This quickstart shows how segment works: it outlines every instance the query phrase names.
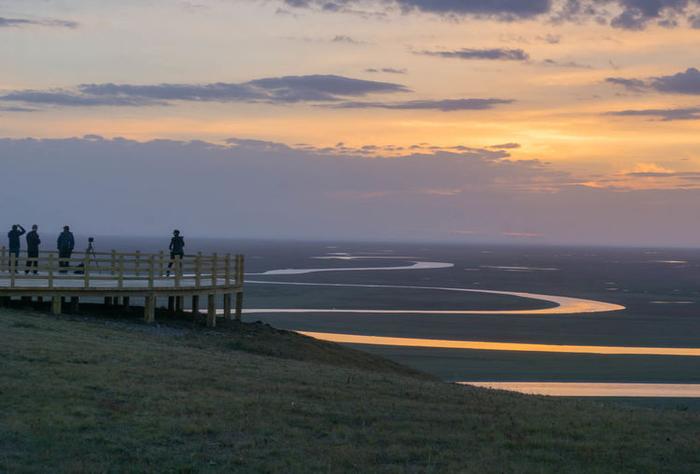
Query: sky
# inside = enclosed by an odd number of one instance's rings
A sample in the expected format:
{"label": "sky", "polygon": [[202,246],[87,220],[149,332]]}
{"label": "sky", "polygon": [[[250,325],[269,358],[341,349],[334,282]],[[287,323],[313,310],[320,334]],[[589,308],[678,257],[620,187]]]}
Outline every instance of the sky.
{"label": "sky", "polygon": [[120,0],[0,0],[0,161],[5,179],[0,191],[0,225],[37,223],[50,229],[67,223],[94,234],[162,235],[177,226],[190,236],[334,239],[431,240],[478,242],[697,246],[700,238],[700,52],[700,0]]}

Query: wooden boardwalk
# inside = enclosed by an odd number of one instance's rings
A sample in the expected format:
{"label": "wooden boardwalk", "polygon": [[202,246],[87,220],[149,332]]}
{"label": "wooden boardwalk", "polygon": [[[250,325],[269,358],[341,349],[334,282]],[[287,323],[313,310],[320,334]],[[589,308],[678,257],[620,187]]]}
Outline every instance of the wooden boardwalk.
{"label": "wooden boardwalk", "polygon": [[198,313],[200,309],[200,297],[206,297],[207,313],[207,326],[216,326],[216,296],[223,296],[224,318],[241,318],[243,295],[244,271],[244,260],[242,255],[187,255],[170,260],[170,256],[162,252],[155,254],[136,252],[102,252],[92,253],[74,252],[70,258],[59,258],[58,252],[40,252],[39,258],[27,258],[24,252],[17,258],[3,246],[0,250],[0,298],[22,297],[27,298],[51,298],[53,314],[60,314],[64,299],[69,298],[74,305],[83,297],[103,297],[106,304],[111,304],[120,297],[127,306],[131,297],[144,298],[144,317],[147,322],[154,322],[157,298],[167,298],[169,309],[178,311],[183,309],[185,296],[192,299],[192,312]]}

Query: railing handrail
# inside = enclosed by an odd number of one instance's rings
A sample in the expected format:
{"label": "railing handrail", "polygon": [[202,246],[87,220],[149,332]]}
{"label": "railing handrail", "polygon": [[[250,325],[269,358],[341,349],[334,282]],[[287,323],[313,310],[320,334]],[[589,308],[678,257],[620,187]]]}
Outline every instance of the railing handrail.
{"label": "railing handrail", "polygon": [[[124,288],[124,281],[140,280],[147,281],[148,288],[153,288],[155,280],[166,278],[172,273],[175,288],[182,287],[184,282],[193,282],[185,286],[199,288],[224,287],[241,287],[243,283],[243,255],[237,254],[232,258],[231,254],[193,255],[176,256],[171,260],[165,253],[121,252],[114,250],[107,252],[73,252],[70,258],[61,257],[57,251],[41,251],[37,257],[28,257],[24,251],[18,258],[3,246],[0,249],[0,280],[9,279],[9,285],[12,289],[17,286],[17,280],[34,279],[48,280],[48,287],[53,288],[57,280],[82,280],[84,289],[90,289],[92,281],[115,280],[118,288]],[[210,279],[210,284],[202,283]],[[166,259],[168,264],[166,273]]]}
{"label": "railing handrail", "polygon": [[[131,252],[111,250],[109,251],[93,251],[89,252],[91,255],[102,256],[111,256],[113,251],[126,257],[135,257],[139,255],[142,257],[147,257],[151,255],[158,256],[162,253],[165,254],[165,251],[150,252],[143,252],[138,250]],[[189,254],[185,253],[183,257],[193,258],[200,254],[202,258],[207,258],[211,259],[213,255],[205,255],[200,253],[196,254]],[[37,253],[47,255],[52,253],[56,255],[59,251],[56,249],[46,250],[42,249]],[[82,250],[73,249],[71,254],[83,254],[88,252]],[[0,246],[0,251],[9,252],[7,246]],[[24,245],[21,249],[21,253],[26,253],[26,248]]]}

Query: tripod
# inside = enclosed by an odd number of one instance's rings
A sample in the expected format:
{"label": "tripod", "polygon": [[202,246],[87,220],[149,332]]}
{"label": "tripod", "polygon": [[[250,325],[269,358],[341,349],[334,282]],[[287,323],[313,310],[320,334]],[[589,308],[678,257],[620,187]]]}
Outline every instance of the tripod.
{"label": "tripod", "polygon": [[87,249],[85,251],[85,256],[87,257],[88,261],[94,262],[96,268],[100,266],[99,265],[96,254],[93,244],[93,240],[91,237],[89,240]]}

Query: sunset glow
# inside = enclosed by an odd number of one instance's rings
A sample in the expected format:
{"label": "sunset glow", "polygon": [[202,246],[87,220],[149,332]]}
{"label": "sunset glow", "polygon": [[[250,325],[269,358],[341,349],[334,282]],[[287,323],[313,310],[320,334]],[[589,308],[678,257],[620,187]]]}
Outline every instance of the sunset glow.
{"label": "sunset glow", "polygon": [[[507,2],[470,1],[445,3],[423,0],[255,1],[145,2],[0,1],[0,53],[5,65],[0,83],[0,137],[13,138],[123,137],[141,142],[167,139],[187,143],[195,139],[230,149],[231,137],[264,147],[289,147],[296,155],[374,158],[445,155],[460,159],[470,149],[485,160],[478,168],[494,167],[489,193],[518,193],[532,215],[521,223],[509,217],[465,229],[448,223],[446,210],[440,222],[426,224],[421,234],[431,238],[454,240],[460,231],[474,231],[472,240],[498,237],[510,241],[592,241],[593,236],[568,235],[546,223],[552,205],[536,195],[571,194],[558,202],[581,208],[582,224],[604,229],[613,216],[597,216],[600,201],[608,202],[608,213],[637,219],[621,231],[594,234],[602,244],[641,238],[637,228],[647,223],[636,211],[651,219],[670,219],[667,210],[683,207],[700,184],[700,77],[695,50],[700,40],[699,2],[635,2],[621,0],[571,2],[567,0]],[[434,174],[434,185],[401,191],[420,196],[421,205],[432,208],[436,199],[470,200],[467,194],[484,179],[452,185]],[[357,198],[387,203],[396,193],[380,188],[368,190],[339,190],[335,196],[355,207]],[[630,205],[645,199],[629,193],[663,192],[661,209]],[[668,243],[684,244],[686,234],[666,235]],[[504,169],[512,162],[527,172],[513,175]],[[499,204],[483,199],[493,213]],[[464,220],[480,220],[465,210]],[[405,176],[398,166],[393,174]]]}

